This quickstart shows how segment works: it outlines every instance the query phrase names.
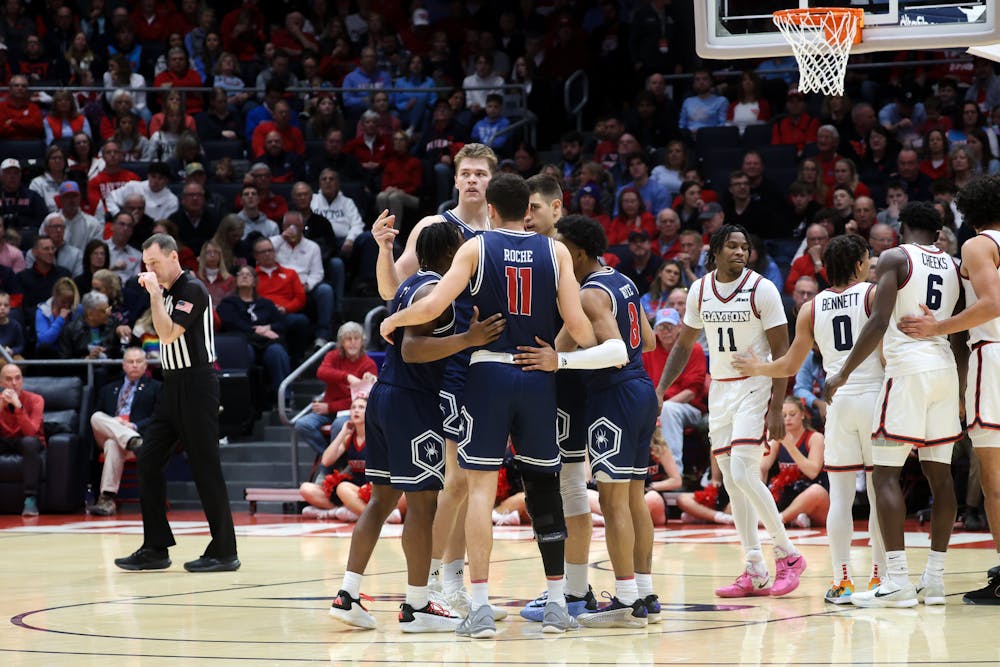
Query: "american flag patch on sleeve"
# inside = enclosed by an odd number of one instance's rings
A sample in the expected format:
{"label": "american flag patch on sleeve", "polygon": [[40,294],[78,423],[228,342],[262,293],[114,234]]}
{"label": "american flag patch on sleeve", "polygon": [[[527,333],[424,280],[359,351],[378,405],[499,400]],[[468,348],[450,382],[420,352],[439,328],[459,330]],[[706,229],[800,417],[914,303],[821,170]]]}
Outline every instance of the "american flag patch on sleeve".
{"label": "american flag patch on sleeve", "polygon": [[193,303],[182,300],[180,300],[175,304],[174,308],[179,311],[187,313],[191,313],[193,309]]}

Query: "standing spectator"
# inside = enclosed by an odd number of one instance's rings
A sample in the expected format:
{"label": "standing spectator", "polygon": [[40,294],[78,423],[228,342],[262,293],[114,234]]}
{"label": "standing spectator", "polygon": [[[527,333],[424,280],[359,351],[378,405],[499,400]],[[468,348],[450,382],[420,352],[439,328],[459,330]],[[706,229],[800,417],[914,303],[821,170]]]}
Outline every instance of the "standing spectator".
{"label": "standing spectator", "polygon": [[66,227],[66,242],[82,250],[90,240],[103,238],[104,225],[95,218],[85,213],[81,207],[82,198],[79,185],[74,181],[68,180],[60,186],[57,198],[59,210],[46,216],[43,223],[54,217],[59,216],[64,220]]}
{"label": "standing spectator", "polygon": [[[179,47],[169,49],[167,56],[168,69],[155,77],[153,85],[158,88],[183,88],[190,87],[197,88],[203,85],[202,79],[195,70],[190,67],[188,56],[185,50]],[[183,92],[184,106],[188,113],[195,114],[201,112],[205,107],[200,93],[189,91]]]}
{"label": "standing spectator", "polygon": [[41,479],[42,465],[41,454],[45,444],[43,425],[44,400],[42,396],[23,389],[23,376],[21,370],[16,364],[8,363],[0,371],[0,445],[4,454],[19,454],[22,458],[22,474],[24,493],[23,517],[33,517],[39,514],[37,499]]}
{"label": "standing spectator", "polygon": [[21,74],[10,77],[9,92],[6,100],[0,102],[0,139],[15,140],[41,139],[44,134],[42,113],[38,106],[30,101],[28,78]]}
{"label": "standing spectator", "polygon": [[685,99],[682,104],[679,126],[682,130],[688,131],[691,135],[696,136],[699,129],[703,127],[715,127],[725,125],[728,107],[728,103],[724,97],[716,95],[712,92],[712,79],[710,71],[703,69],[697,69],[694,73],[692,88],[695,94]]}
{"label": "standing spectator", "polygon": [[67,177],[67,160],[62,148],[58,145],[50,145],[47,150],[43,161],[44,169],[43,173],[35,177],[29,184],[29,188],[43,198],[49,213],[58,210],[55,199],[60,187]]}
{"label": "standing spectator", "polygon": [[318,244],[305,237],[303,216],[298,211],[290,211],[284,215],[282,234],[273,236],[270,240],[275,251],[275,258],[281,266],[295,270],[306,293],[306,306],[316,313],[315,322],[316,337],[314,344],[318,347],[324,346],[330,337],[334,308],[334,289],[324,281],[324,269],[321,252]]}
{"label": "standing spectator", "polygon": [[680,66],[678,55],[679,50],[675,42],[675,23],[668,0],[652,0],[647,4],[640,7],[634,13],[628,40],[629,52],[635,72],[644,77],[654,73],[679,73],[674,69]]}
{"label": "standing spectator", "polygon": [[433,180],[435,201],[444,202],[451,199],[454,188],[454,157],[468,139],[468,129],[454,119],[454,113],[447,100],[438,99],[434,106],[431,123],[422,134],[421,142],[417,151],[417,157],[428,166],[429,174]]}
{"label": "standing spectator", "polygon": [[777,145],[795,145],[799,155],[801,155],[806,144],[816,142],[819,125],[818,120],[811,116],[806,110],[806,96],[795,87],[788,90],[785,110],[785,114],[776,118],[772,126],[772,138],[771,143]]}
{"label": "standing spectator", "polygon": [[357,322],[346,322],[337,331],[337,348],[326,354],[317,372],[317,378],[327,384],[323,400],[312,401],[312,412],[299,419],[294,425],[298,437],[321,455],[326,448],[327,441],[320,432],[322,426],[331,425],[331,432],[337,433],[349,417],[339,416],[337,412],[349,410],[351,404],[352,388],[375,380],[378,371],[374,362],[364,351],[363,329]]}
{"label": "standing spectator", "polygon": [[488,146],[498,153],[503,152],[510,139],[510,133],[500,134],[510,126],[510,122],[503,114],[503,99],[501,95],[491,94],[486,97],[485,116],[472,127],[471,140]]}
{"label": "standing spectator", "polygon": [[106,199],[107,213],[111,215],[117,214],[123,207],[124,202],[132,195],[141,195],[144,200],[144,214],[155,220],[160,220],[168,218],[179,208],[178,198],[167,188],[170,178],[170,170],[164,162],[154,162],[150,166],[146,180],[130,182],[112,192]]}
{"label": "standing spectator", "polygon": [[479,116],[485,109],[488,94],[497,94],[502,96],[504,81],[503,77],[493,71],[494,58],[492,53],[480,53],[476,58],[474,72],[463,80],[462,86],[466,96],[466,105],[473,115]]}
{"label": "standing spectator", "polygon": [[359,63],[357,67],[345,76],[343,83],[345,90],[343,94],[343,103],[348,116],[348,120],[352,122],[362,114],[370,105],[370,91],[374,89],[388,89],[392,87],[392,82],[388,73],[377,68],[377,55],[375,49],[370,47],[366,47],[361,50]]}
{"label": "standing spectator", "polygon": [[423,169],[419,160],[409,153],[409,138],[405,132],[399,131],[392,136],[392,151],[386,161],[381,181],[382,191],[376,196],[376,208],[380,211],[388,209],[391,215],[395,216],[395,227],[400,230],[403,237],[407,236],[413,223],[412,218],[407,225],[405,213],[408,208],[413,214],[418,211],[420,204],[419,194],[423,179]]}

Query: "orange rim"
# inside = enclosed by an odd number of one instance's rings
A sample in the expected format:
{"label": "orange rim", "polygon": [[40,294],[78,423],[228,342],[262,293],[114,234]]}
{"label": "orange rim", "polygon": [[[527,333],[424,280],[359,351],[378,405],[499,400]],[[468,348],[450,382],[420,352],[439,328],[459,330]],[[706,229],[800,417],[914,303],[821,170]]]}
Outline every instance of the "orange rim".
{"label": "orange rim", "polygon": [[[845,44],[849,25],[853,24],[857,26],[852,44],[862,43],[862,30],[864,26],[864,10],[859,8],[807,8],[805,9],[794,9],[780,10],[773,13],[774,21],[790,25],[824,29],[827,41],[832,44]],[[835,16],[838,20],[832,25],[824,23],[824,19],[829,16]]]}

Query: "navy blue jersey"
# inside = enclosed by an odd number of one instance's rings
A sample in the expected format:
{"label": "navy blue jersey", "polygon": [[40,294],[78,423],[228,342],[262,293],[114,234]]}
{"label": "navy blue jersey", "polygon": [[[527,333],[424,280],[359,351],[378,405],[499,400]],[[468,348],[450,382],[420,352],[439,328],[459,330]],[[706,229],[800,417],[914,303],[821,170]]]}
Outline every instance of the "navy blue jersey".
{"label": "navy blue jersey", "polygon": [[477,270],[471,281],[471,293],[483,319],[499,312],[506,320],[506,327],[499,338],[485,348],[495,352],[516,353],[519,345],[536,346],[535,336],[553,345],[560,324],[557,300],[558,269],[553,239],[535,233],[500,229],[485,233],[479,239],[479,258]]}
{"label": "navy blue jersey", "polygon": [[649,379],[642,362],[642,331],[640,318],[645,316],[640,301],[641,295],[633,282],[627,277],[610,267],[606,267],[589,275],[583,282],[582,289],[601,289],[610,297],[612,312],[628,352],[628,363],[622,368],[601,369],[593,371],[590,376],[590,388],[599,389],[630,379],[641,378]]}
{"label": "navy blue jersey", "polygon": [[[467,348],[452,356],[447,366],[445,383],[450,389],[454,393],[464,385],[465,372],[468,367],[472,349]],[[473,314],[473,303],[468,284],[453,304],[455,317],[455,333],[463,333],[467,331]],[[465,240],[471,239],[483,234],[485,230],[477,230],[468,225],[451,210],[446,210],[441,214],[444,219],[458,228]]]}
{"label": "navy blue jersey", "polygon": [[[403,362],[402,354],[403,329],[398,329],[392,333],[394,344],[387,347],[384,362],[379,377],[379,381],[395,386],[430,393],[436,395],[441,386],[447,358],[432,362],[415,364]],[[420,270],[401,284],[390,306],[390,312],[394,313],[411,305],[414,296],[424,286],[437,284],[442,277],[435,272]],[[452,306],[445,314],[447,323],[434,329],[433,334],[437,336],[447,336],[453,334],[455,327],[455,310]]]}

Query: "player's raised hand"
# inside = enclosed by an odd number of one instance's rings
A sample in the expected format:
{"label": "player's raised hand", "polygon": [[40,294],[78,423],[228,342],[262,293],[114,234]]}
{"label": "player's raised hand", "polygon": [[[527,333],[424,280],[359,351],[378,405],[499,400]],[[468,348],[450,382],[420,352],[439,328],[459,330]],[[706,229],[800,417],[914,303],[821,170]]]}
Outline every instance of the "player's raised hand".
{"label": "player's raised hand", "polygon": [[395,219],[394,215],[390,215],[388,209],[384,209],[373,224],[371,232],[380,249],[391,251],[393,250],[395,239],[399,232],[394,226]]}
{"label": "player's raised hand", "polygon": [[914,338],[924,338],[938,335],[937,328],[938,322],[929,308],[924,304],[919,304],[924,315],[918,316],[907,316],[901,319],[899,325],[900,331]]}
{"label": "player's raised hand", "polygon": [[751,376],[758,375],[761,362],[759,358],[755,355],[753,351],[739,352],[734,355],[731,364],[738,372],[744,375]]}
{"label": "player's raised hand", "polygon": [[519,353],[514,355],[515,363],[522,366],[522,371],[535,371],[535,370],[552,372],[557,370],[558,366],[558,354],[547,342],[536,336],[535,340],[539,347],[523,346],[518,346]]}
{"label": "player's raised hand", "polygon": [[479,319],[479,311],[477,306],[474,306],[474,310],[466,336],[470,346],[482,346],[492,342],[498,339],[505,327],[506,322],[500,313],[495,314],[481,321]]}

